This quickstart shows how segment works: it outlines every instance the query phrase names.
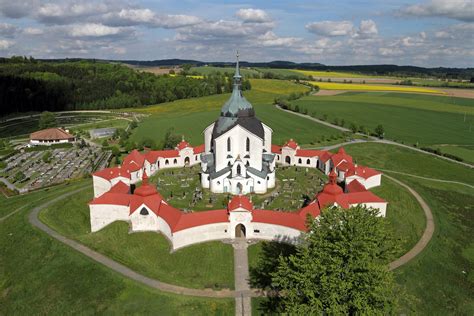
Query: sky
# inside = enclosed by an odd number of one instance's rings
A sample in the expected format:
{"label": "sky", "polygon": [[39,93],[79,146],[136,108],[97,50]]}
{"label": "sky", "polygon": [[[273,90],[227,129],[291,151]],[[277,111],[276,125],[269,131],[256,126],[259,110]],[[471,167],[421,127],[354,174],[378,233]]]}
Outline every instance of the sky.
{"label": "sky", "polygon": [[68,57],[149,60],[173,58],[192,59],[204,61],[233,61],[238,48],[242,60],[257,62],[277,60],[287,60],[297,62],[315,62],[331,65],[387,64],[410,65],[429,67],[474,67],[474,0],[359,0],[263,1],[163,0],[53,0],[49,1],[33,0],[0,0],[0,56],[24,55],[39,58],[63,58]]}

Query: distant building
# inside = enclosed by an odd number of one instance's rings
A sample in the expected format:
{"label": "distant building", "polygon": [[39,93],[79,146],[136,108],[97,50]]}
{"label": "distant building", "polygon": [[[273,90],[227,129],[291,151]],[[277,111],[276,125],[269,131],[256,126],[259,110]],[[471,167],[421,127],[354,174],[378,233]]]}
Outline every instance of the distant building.
{"label": "distant building", "polygon": [[64,130],[61,128],[50,128],[42,130],[30,134],[30,141],[29,146],[45,145],[47,146],[55,144],[67,143],[71,143],[75,141],[75,137],[70,134],[68,130]]}
{"label": "distant building", "polygon": [[116,128],[101,128],[97,129],[89,130],[90,136],[92,139],[99,138],[109,137],[113,136],[116,130]]}

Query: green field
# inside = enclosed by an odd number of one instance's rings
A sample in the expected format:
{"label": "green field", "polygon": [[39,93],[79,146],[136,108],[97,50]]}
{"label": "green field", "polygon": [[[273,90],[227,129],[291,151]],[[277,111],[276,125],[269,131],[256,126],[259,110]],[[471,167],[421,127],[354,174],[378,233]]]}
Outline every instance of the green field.
{"label": "green field", "polygon": [[465,146],[459,145],[439,145],[437,146],[433,146],[434,148],[439,150],[444,154],[450,154],[461,158],[466,162],[473,164],[474,164],[474,145]]}
{"label": "green field", "polygon": [[63,192],[67,192],[84,185],[90,187],[91,181],[82,181],[68,185],[63,185],[22,196],[18,196],[7,199],[0,195],[0,217],[22,208],[19,212],[0,222],[0,273],[2,282],[0,282],[0,303],[2,314],[9,315],[22,315],[45,314],[53,315],[66,314],[146,314],[191,315],[201,314],[226,315],[234,312],[234,299],[205,299],[175,295],[154,290],[124,278],[78,253],[34,228],[29,224],[27,216],[32,207],[49,200]]}
{"label": "green field", "polygon": [[346,128],[352,123],[358,126],[362,125],[372,130],[380,123],[384,126],[386,138],[404,142],[408,144],[430,145],[441,144],[449,144],[470,145],[474,144],[474,128],[470,128],[474,123],[474,100],[469,99],[408,94],[390,93],[350,93],[332,96],[305,97],[293,103],[304,109],[313,115],[319,118],[326,115],[329,122],[344,119]]}
{"label": "green field", "polygon": [[[77,240],[86,245],[128,266],[138,272],[161,281],[187,287],[200,288],[233,288],[234,284],[233,275],[233,256],[232,247],[219,242],[204,243],[184,248],[170,254],[170,244],[163,235],[151,232],[129,234],[128,222],[116,222],[95,233],[90,233],[89,208],[87,204],[92,198],[92,186],[76,198],[60,202],[47,208],[40,213],[40,219],[61,234]],[[214,263],[219,257],[219,264]]]}
{"label": "green field", "polygon": [[[193,144],[203,144],[203,130],[218,118],[220,109],[228,98],[227,94],[176,101],[142,109],[141,111],[152,114],[147,118],[133,131],[132,139],[137,142],[146,138],[161,141],[168,128],[174,128],[175,133],[182,135]],[[273,129],[273,143],[281,144],[290,138],[293,138],[302,144],[314,144],[322,138],[341,137],[341,132],[331,128],[310,121],[304,118],[296,117],[289,119],[286,113],[276,110],[272,105],[275,97],[293,92],[307,92],[307,87],[286,81],[259,79],[252,79],[252,90],[244,93],[245,97],[254,105],[257,117]],[[272,87],[276,92],[270,94]]]}
{"label": "green field", "polygon": [[[201,66],[199,67],[192,67],[190,71],[192,73],[196,72],[203,75],[209,75],[213,73],[217,73],[218,72],[222,74],[227,73],[232,76],[235,72],[235,67],[225,67],[205,66]],[[240,73],[244,76],[248,77],[252,77],[253,75],[257,75],[260,73],[259,72],[255,70],[250,68],[240,67]]]}

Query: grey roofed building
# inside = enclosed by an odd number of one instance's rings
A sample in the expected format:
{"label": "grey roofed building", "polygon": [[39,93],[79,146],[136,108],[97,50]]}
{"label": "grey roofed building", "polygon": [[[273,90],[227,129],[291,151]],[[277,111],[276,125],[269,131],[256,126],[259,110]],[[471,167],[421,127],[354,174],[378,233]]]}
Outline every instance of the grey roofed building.
{"label": "grey roofed building", "polygon": [[97,129],[93,129],[89,131],[91,138],[100,138],[113,136],[116,130],[116,128],[101,128]]}

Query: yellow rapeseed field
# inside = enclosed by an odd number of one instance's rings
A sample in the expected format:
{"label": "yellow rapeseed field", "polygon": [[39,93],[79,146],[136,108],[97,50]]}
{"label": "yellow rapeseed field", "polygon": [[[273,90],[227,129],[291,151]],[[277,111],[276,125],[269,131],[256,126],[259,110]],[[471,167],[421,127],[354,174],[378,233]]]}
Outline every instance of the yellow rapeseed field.
{"label": "yellow rapeseed field", "polygon": [[294,71],[302,74],[308,76],[312,76],[318,78],[328,77],[333,78],[371,78],[375,76],[352,73],[344,72],[321,71],[299,70],[292,70]]}
{"label": "yellow rapeseed field", "polygon": [[328,82],[324,82],[310,81],[309,83],[313,85],[317,86],[321,89],[326,90],[337,90],[360,91],[384,91],[407,92],[421,93],[440,94],[447,94],[443,91],[418,87],[414,87],[391,85],[380,85],[358,84],[336,83]]}

